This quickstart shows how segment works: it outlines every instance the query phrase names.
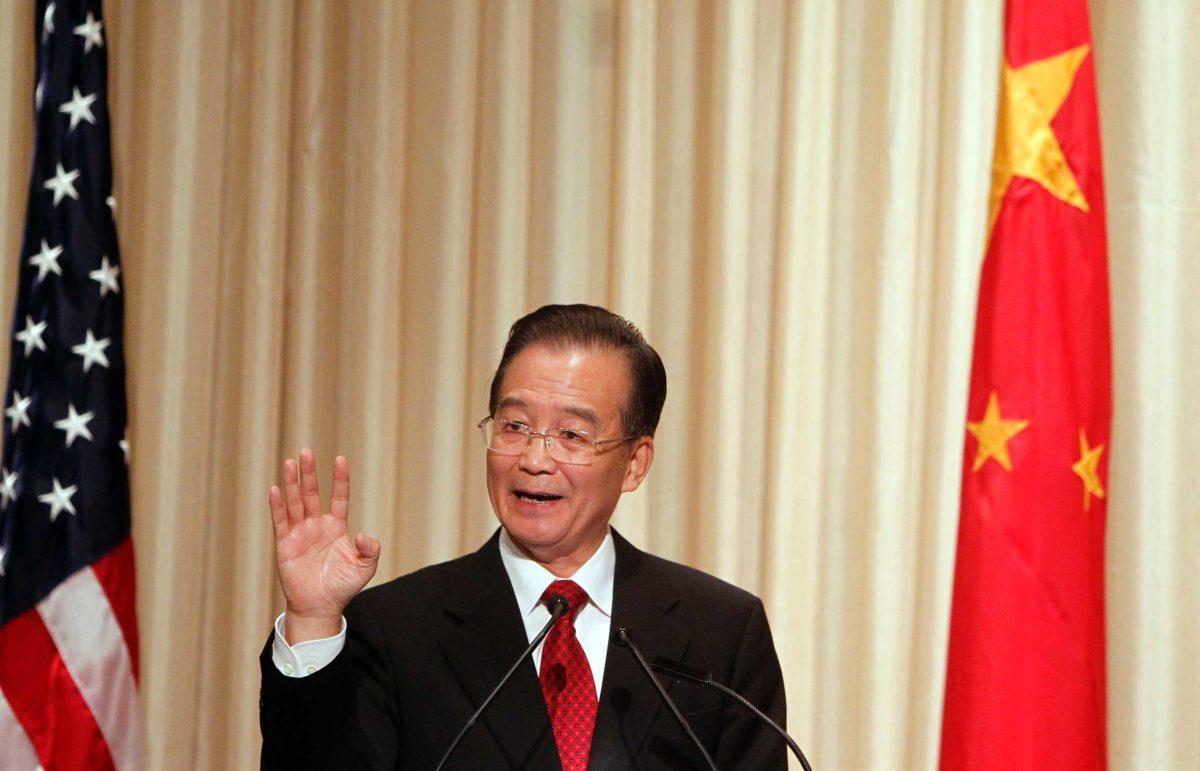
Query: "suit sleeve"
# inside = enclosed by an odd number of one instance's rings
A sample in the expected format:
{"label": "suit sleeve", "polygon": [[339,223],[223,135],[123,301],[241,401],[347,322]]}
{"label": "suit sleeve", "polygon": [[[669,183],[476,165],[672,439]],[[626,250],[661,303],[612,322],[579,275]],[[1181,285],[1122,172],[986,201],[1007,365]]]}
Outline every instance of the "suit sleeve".
{"label": "suit sleeve", "polygon": [[339,768],[394,769],[399,752],[398,710],[390,664],[377,621],[355,601],[347,609],[347,636],[345,648],[327,666],[303,678],[288,677],[277,670],[272,659],[273,632],[261,653],[260,727],[263,739],[261,765],[264,769]]}
{"label": "suit sleeve", "polygon": [[[728,685],[769,716],[780,726],[786,726],[786,704],[782,673],[762,602],[756,599],[750,612],[738,646],[732,681]],[[787,750],[785,741],[741,705],[730,699],[725,706],[714,760],[719,768],[787,769]]]}

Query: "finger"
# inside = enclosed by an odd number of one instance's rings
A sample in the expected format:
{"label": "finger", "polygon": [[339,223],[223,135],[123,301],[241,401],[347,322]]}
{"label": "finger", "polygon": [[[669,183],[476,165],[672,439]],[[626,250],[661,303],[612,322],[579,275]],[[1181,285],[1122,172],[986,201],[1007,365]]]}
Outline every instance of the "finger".
{"label": "finger", "polygon": [[282,494],[277,485],[271,485],[269,492],[269,503],[275,535],[277,539],[286,534],[287,530],[287,517],[283,502]]}
{"label": "finger", "polygon": [[331,500],[331,514],[342,519],[348,518],[349,496],[349,472],[347,459],[339,454],[334,461],[333,486]]}
{"label": "finger", "polygon": [[315,459],[310,449],[304,447],[300,454],[300,487],[305,517],[320,517],[322,513],[318,487],[318,483]]}
{"label": "finger", "polygon": [[290,526],[296,525],[303,521],[304,513],[303,504],[301,499],[297,463],[289,457],[284,463],[283,473],[284,479],[284,498],[286,502],[287,517]]}
{"label": "finger", "polygon": [[378,558],[381,552],[381,545],[379,541],[362,533],[357,533],[355,540],[355,545],[360,557],[370,560],[374,560]]}

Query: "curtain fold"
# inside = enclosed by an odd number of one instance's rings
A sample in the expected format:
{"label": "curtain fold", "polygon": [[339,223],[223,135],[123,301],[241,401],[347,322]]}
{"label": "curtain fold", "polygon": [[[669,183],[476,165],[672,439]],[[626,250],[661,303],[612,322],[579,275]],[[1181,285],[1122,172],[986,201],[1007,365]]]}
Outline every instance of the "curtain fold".
{"label": "curtain fold", "polygon": [[[350,458],[352,527],[382,539],[379,581],[476,548],[494,528],[476,429],[509,324],[545,302],[594,301],[630,317],[664,356],[670,385],[652,473],[642,490],[623,499],[613,524],[641,547],[718,574],[764,597],[788,683],[790,729],[819,768],[935,768],[937,760],[971,339],[985,230],[1000,59],[1001,2],[665,0],[173,3],[110,0],[105,7],[126,328],[147,767],[248,767],[257,762],[257,655],[281,606],[265,495],[284,458],[312,445],[327,485],[334,453]],[[1200,27],[1200,10],[1183,3],[1095,1],[1092,8],[1106,170],[1113,307],[1115,417],[1108,504],[1109,762],[1115,767],[1193,768],[1200,765],[1200,496],[1199,307],[1200,157],[1200,66],[1186,31]],[[0,315],[11,316],[28,179],[33,75],[32,10],[4,2],[0,19]]]}

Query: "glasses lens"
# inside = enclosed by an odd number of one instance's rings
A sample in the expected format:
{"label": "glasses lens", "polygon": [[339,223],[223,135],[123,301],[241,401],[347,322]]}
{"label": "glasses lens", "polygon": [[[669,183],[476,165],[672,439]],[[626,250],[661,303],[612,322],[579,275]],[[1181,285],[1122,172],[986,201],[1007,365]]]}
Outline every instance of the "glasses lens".
{"label": "glasses lens", "polygon": [[582,464],[590,462],[593,448],[589,437],[582,432],[561,429],[548,432],[551,442],[551,456],[558,461],[571,464]]}
{"label": "glasses lens", "polygon": [[520,454],[524,449],[529,437],[529,429],[521,424],[495,419],[488,419],[482,426],[483,438],[488,449],[501,454],[512,455]]}

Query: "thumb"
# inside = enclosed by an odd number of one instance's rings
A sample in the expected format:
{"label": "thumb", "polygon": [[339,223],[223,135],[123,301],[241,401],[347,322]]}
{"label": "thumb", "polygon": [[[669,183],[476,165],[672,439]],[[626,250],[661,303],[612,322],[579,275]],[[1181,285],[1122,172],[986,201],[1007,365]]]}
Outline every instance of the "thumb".
{"label": "thumb", "polygon": [[379,557],[381,550],[381,545],[379,541],[362,533],[358,533],[355,538],[355,544],[359,557],[365,559],[373,561]]}

